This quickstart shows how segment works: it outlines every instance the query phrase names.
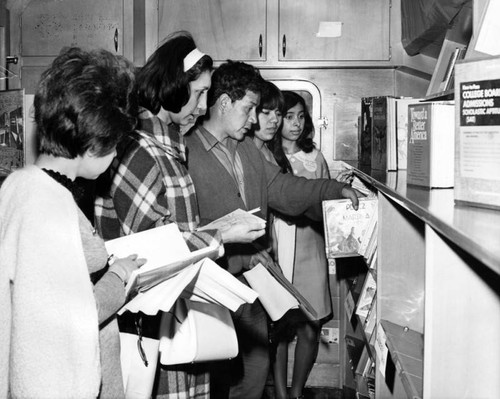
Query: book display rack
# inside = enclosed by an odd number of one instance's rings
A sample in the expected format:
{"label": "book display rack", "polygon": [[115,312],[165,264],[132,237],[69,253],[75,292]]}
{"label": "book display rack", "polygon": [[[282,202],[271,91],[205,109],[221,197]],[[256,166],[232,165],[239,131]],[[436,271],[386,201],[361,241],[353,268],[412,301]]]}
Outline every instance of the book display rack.
{"label": "book display rack", "polygon": [[[378,205],[376,273],[360,266],[361,258],[342,258],[341,262],[351,262],[343,268],[350,269],[351,277],[345,279],[344,291],[345,297],[345,385],[354,389],[359,397],[373,397],[366,377],[366,391],[360,383],[364,372],[370,373],[371,366],[366,359],[371,358],[375,365],[375,398],[427,398],[464,397],[464,391],[475,397],[495,398],[500,390],[498,375],[500,371],[500,342],[498,338],[500,325],[500,211],[461,206],[454,203],[454,189],[424,189],[407,185],[407,171],[387,172],[376,171],[366,172],[355,170],[358,177],[378,191]],[[365,284],[367,273],[373,274],[376,284],[373,307],[376,313],[374,333],[366,334],[367,327],[357,309]],[[369,319],[370,309],[365,321]]]}

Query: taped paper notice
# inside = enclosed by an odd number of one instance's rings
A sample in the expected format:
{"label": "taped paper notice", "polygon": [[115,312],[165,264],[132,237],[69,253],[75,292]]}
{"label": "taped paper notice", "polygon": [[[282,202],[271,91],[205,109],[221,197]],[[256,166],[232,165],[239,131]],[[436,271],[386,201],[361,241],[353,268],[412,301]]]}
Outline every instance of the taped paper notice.
{"label": "taped paper notice", "polygon": [[342,33],[342,22],[335,21],[322,21],[319,26],[319,30],[317,34],[315,35],[318,37],[340,37]]}

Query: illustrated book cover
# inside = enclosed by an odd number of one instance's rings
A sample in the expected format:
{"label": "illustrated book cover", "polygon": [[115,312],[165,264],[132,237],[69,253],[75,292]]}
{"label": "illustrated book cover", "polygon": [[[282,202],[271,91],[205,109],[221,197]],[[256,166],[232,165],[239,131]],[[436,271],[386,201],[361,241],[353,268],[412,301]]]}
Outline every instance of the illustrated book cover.
{"label": "illustrated book cover", "polygon": [[456,66],[455,81],[456,79],[455,96],[457,100],[455,120],[456,132],[455,159],[455,182],[454,197],[456,202],[471,205],[496,209],[500,209],[500,55],[492,58],[459,62]]}
{"label": "illustrated book cover", "polygon": [[25,165],[25,133],[24,90],[8,90],[6,91],[0,91],[0,177],[5,177],[13,171],[22,167]]}
{"label": "illustrated book cover", "polygon": [[359,199],[359,208],[356,212],[352,206],[350,199],[340,199],[323,201],[323,211],[326,249],[326,254],[328,258],[360,256],[359,250],[362,243],[370,238],[366,232],[371,219],[377,211],[378,197],[363,197]]}
{"label": "illustrated book cover", "polygon": [[455,109],[453,101],[443,102],[434,101],[408,105],[409,118],[408,129],[408,147],[407,184],[430,188],[446,188],[453,187],[454,181],[454,153],[455,125],[454,121]]}

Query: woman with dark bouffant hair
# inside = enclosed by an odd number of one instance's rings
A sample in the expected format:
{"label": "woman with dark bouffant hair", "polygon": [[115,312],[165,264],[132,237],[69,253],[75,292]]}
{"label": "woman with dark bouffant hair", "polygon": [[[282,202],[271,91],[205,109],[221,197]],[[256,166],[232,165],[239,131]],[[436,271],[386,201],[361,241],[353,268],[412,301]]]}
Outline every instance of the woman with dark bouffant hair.
{"label": "woman with dark bouffant hair", "polygon": [[[118,149],[118,155],[111,167],[108,181],[98,193],[95,206],[96,226],[106,240],[176,222],[191,251],[211,245],[218,246],[220,255],[224,252],[223,243],[244,242],[255,239],[255,227],[247,224],[237,224],[224,231],[213,230],[196,231],[200,224],[196,194],[192,180],[187,170],[187,153],[182,131],[195,123],[198,116],[203,115],[207,108],[207,93],[211,85],[212,59],[198,49],[191,35],[187,31],[173,33],[153,54],[135,76],[139,106],[138,131],[127,137]],[[205,364],[185,364],[187,365],[161,366],[152,396],[172,395],[185,398],[195,397],[200,398],[209,397],[209,376]],[[152,332],[150,338],[157,338],[162,311],[158,316],[139,316],[145,333]],[[125,314],[123,320],[132,318],[132,330],[135,331],[134,316]]]}
{"label": "woman with dark bouffant hair", "polygon": [[75,183],[75,178],[95,179],[108,168],[116,153],[116,147],[120,139],[133,131],[136,124],[133,93],[134,73],[128,61],[103,50],[87,52],[76,47],[63,50],[42,75],[35,96],[34,104],[38,135],[38,157],[35,163],[11,174],[3,184],[0,193],[0,302],[2,306],[0,323],[0,397],[47,398],[125,398],[120,365],[120,345],[116,313],[125,303],[125,285],[131,273],[145,262],[134,255],[118,259],[106,270],[108,256],[104,243],[76,203],[81,192]]}

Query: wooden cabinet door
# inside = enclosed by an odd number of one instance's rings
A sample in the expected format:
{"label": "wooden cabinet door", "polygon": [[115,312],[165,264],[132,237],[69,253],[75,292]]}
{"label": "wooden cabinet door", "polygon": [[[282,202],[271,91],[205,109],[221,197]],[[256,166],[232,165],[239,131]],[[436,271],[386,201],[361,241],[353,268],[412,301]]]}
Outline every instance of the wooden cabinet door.
{"label": "wooden cabinet door", "polygon": [[228,59],[247,61],[264,61],[266,57],[266,10],[267,0],[181,0],[163,0],[158,2],[158,40],[160,44],[164,38],[174,31],[185,30],[191,32],[200,50],[208,54],[216,61],[224,61]]}
{"label": "wooden cabinet door", "polygon": [[279,61],[312,61],[316,60],[339,61],[377,61],[390,59],[390,38],[389,34],[390,16],[390,0],[316,0],[312,1],[296,0],[279,0]]}
{"label": "wooden cabinet door", "polygon": [[99,0],[41,0],[28,2],[14,2],[10,9],[11,19],[11,53],[15,53],[19,59],[18,68],[21,86],[27,89],[28,93],[33,91],[38,81],[40,74],[60,52],[63,47],[70,46],[76,46],[88,49],[95,48],[103,48],[117,54],[125,55],[131,59],[132,28],[132,3],[125,0],[107,0],[103,2]]}

